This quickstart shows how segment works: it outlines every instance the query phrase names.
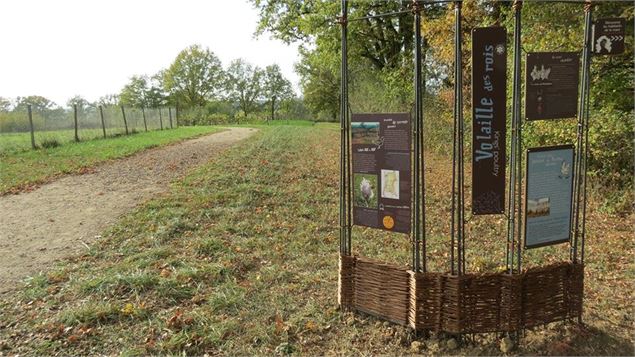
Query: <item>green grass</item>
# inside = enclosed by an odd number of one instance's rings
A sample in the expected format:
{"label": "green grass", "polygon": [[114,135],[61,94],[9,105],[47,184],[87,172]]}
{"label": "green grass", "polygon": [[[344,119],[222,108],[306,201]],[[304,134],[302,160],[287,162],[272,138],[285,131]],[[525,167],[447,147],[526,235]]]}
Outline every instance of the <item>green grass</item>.
{"label": "green grass", "polygon": [[[35,150],[0,151],[0,194],[14,191],[37,184],[42,183],[61,174],[77,173],[87,168],[108,160],[127,156],[142,150],[221,130],[217,127],[203,126],[185,127],[168,130],[137,133],[127,136],[121,136],[75,142],[58,142],[62,145],[57,146],[49,144],[50,148],[42,148]],[[7,138],[11,140],[24,140],[24,134],[0,135],[0,143],[4,143]],[[53,137],[46,140],[55,140]]]}
{"label": "green grass", "polygon": [[[280,355],[292,353],[306,355],[408,355],[415,336],[407,329],[367,316],[340,312],[337,308],[338,215],[338,126],[321,124],[312,126],[283,126],[266,128],[175,184],[169,195],[155,199],[125,217],[85,254],[65,261],[44,274],[32,278],[20,291],[0,297],[0,348],[6,355],[89,355],[99,354],[154,355]],[[528,332],[517,354],[615,355],[632,353],[633,279],[634,275],[631,220],[592,212],[588,238],[585,313],[586,328],[560,322]],[[447,158],[428,157],[430,167],[428,199],[429,268],[442,272],[447,266],[449,186]],[[500,217],[472,218],[467,245],[468,272],[496,270],[504,258],[504,219]],[[408,236],[354,227],[353,252],[406,266],[411,256]],[[466,340],[459,350],[446,350],[445,336],[421,337],[425,354],[499,355],[497,335],[489,334]],[[568,256],[562,246],[527,252],[527,265],[540,264]]]}

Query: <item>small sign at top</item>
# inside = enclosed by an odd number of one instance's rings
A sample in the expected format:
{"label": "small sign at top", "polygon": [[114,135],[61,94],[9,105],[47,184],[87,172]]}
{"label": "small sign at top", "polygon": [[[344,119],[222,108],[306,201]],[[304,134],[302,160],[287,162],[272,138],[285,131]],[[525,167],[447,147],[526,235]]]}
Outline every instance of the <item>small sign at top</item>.
{"label": "small sign at top", "polygon": [[598,19],[593,26],[593,35],[592,52],[599,55],[615,55],[624,53],[625,47],[624,43],[625,35],[625,18],[606,18],[604,19]]}

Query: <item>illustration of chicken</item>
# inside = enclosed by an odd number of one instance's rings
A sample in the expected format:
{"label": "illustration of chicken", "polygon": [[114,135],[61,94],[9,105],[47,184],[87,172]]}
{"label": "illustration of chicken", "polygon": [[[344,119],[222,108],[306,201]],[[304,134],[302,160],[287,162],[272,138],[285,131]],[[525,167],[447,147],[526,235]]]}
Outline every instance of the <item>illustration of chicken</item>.
{"label": "illustration of chicken", "polygon": [[361,195],[366,204],[366,206],[369,206],[372,199],[373,199],[374,195],[373,189],[371,183],[368,179],[364,178],[363,178],[360,183],[360,189]]}

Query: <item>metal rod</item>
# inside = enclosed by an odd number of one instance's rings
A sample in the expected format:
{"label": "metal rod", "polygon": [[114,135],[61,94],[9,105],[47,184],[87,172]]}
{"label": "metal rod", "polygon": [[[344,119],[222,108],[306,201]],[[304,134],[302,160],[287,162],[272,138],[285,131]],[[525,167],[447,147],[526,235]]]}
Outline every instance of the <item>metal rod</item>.
{"label": "metal rod", "polygon": [[509,186],[507,212],[508,217],[507,236],[506,264],[508,273],[512,274],[514,270],[514,252],[516,219],[516,211],[517,165],[517,161],[520,154],[520,148],[517,146],[520,140],[519,136],[521,77],[521,15],[522,1],[515,0],[513,4],[515,25],[514,26],[514,56],[513,79],[512,108],[512,131],[511,144]]}
{"label": "metal rod", "polygon": [[461,0],[454,3],[454,106],[455,104],[454,114],[455,126],[457,130],[455,134],[456,138],[456,158],[455,162],[456,168],[456,188],[455,192],[456,196],[456,204],[455,208],[456,222],[457,271],[459,275],[465,273],[465,253],[463,249],[465,243],[464,230],[465,226],[464,217],[463,160],[463,133],[464,129],[463,118],[463,65],[462,52],[461,13]]}
{"label": "metal rod", "polygon": [[348,224],[347,220],[348,216],[347,207],[347,190],[348,182],[347,178],[346,165],[347,146],[346,137],[347,133],[346,129],[347,123],[347,102],[346,104],[347,92],[346,81],[347,61],[346,63],[347,53],[347,16],[348,4],[347,0],[342,0],[342,14],[340,18],[341,30],[341,80],[340,119],[340,134],[341,138],[340,153],[340,255],[347,255],[348,250],[347,245],[347,230]]}
{"label": "metal rod", "polygon": [[412,11],[410,10],[401,10],[401,11],[379,14],[375,15],[371,15],[360,17],[349,19],[348,18],[348,22],[352,22],[364,20],[369,19],[379,18],[393,16],[402,14],[409,13]]}
{"label": "metal rod", "polygon": [[[577,259],[578,239],[580,244],[580,262],[582,263],[584,259],[585,229],[587,198],[587,160],[589,152],[588,132],[589,118],[590,77],[591,55],[591,50],[592,12],[592,8],[589,1],[589,5],[585,9],[585,29],[583,60],[583,76],[581,101],[580,105],[578,138],[579,146],[577,149],[578,153],[580,166],[577,171],[578,175],[578,186],[576,194],[577,203],[576,210],[575,236],[574,241],[575,246],[573,259],[574,263]],[[579,210],[582,201],[582,213]],[[581,220],[579,215],[582,214]]]}
{"label": "metal rod", "polygon": [[421,18],[418,5],[416,0],[413,3],[415,25],[414,62],[415,68],[414,79],[415,101],[415,122],[414,155],[415,157],[414,164],[414,255],[413,270],[417,272],[421,271],[421,238],[422,234],[421,229],[421,194],[420,190],[421,158],[421,150],[419,137],[421,133],[421,113],[422,105],[420,95],[421,57]]}
{"label": "metal rod", "polygon": [[[369,19],[385,17],[393,16],[408,13],[412,10],[401,10],[399,11],[365,16],[348,19],[348,22],[354,22]],[[427,5],[442,4],[455,2],[457,0],[450,0],[428,1],[418,1],[414,0],[420,5]]]}
{"label": "metal rod", "polygon": [[[424,135],[424,118],[423,103],[426,91],[425,72],[422,70],[425,63],[425,52],[421,52],[421,59],[419,62],[421,67],[419,84],[420,92],[419,96],[420,100],[420,124],[419,145],[421,153],[421,222],[422,244],[421,250],[422,260],[422,271],[427,273],[427,251],[426,214],[426,195],[425,172],[425,158]],[[419,42],[418,46],[423,47],[423,37]]]}

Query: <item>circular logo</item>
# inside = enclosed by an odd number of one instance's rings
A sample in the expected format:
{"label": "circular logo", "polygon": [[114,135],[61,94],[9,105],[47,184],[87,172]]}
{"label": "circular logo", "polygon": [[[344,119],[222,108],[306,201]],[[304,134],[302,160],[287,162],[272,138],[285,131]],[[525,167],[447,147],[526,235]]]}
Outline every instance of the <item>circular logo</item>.
{"label": "circular logo", "polygon": [[392,229],[394,226],[394,220],[392,217],[388,216],[384,216],[383,220],[383,224],[386,229]]}

